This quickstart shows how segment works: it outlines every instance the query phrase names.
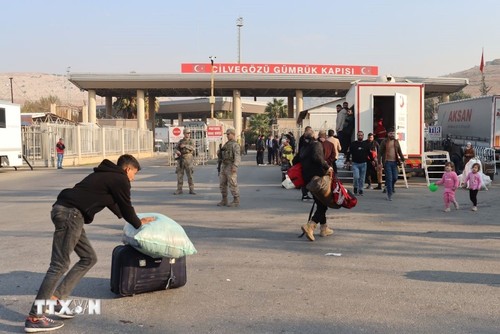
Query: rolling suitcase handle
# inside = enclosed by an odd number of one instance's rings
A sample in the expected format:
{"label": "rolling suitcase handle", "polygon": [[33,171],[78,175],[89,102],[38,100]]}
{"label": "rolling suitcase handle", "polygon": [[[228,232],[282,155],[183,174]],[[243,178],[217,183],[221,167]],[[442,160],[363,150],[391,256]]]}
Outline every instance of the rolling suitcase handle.
{"label": "rolling suitcase handle", "polygon": [[173,265],[175,264],[176,260],[175,258],[171,258],[170,260],[169,258],[170,270],[170,274],[165,287],[165,290],[169,288],[171,283],[175,284],[176,277],[175,276],[173,272]]}

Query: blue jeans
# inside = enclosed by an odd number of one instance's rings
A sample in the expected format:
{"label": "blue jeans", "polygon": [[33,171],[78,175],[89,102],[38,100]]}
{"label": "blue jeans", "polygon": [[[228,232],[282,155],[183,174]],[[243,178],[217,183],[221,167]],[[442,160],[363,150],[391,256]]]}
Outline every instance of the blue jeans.
{"label": "blue jeans", "polygon": [[63,162],[64,153],[57,153],[57,168],[62,168],[62,160]]}
{"label": "blue jeans", "polygon": [[385,185],[388,198],[389,197],[391,197],[394,191],[394,186],[398,178],[398,169],[397,162],[395,161],[386,161],[384,165],[385,173]]}
{"label": "blue jeans", "polygon": [[353,187],[359,191],[362,191],[363,189],[365,179],[366,175],[366,167],[367,169],[366,163],[357,163],[353,162],[352,166],[353,174]]}
{"label": "blue jeans", "polygon": [[[50,215],[55,228],[53,239],[51,260],[49,268],[39,289],[36,299],[48,300],[52,295],[60,299],[66,299],[71,292],[81,279],[97,261],[97,256],[88,239],[83,227],[84,223],[84,219],[81,212],[75,208],[69,208],[59,205],[54,205]],[[59,284],[58,283],[60,279],[69,268],[70,262],[70,255],[74,250],[81,259],[72,267]],[[33,304],[29,314],[36,317],[37,307]]]}

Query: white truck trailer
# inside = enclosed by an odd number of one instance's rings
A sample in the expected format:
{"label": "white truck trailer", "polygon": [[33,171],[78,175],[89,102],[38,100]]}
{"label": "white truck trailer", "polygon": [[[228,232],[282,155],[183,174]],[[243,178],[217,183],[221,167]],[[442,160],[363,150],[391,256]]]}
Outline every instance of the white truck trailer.
{"label": "white truck trailer", "polygon": [[450,137],[454,143],[461,145],[471,142],[473,146],[492,148],[499,152],[500,148],[500,95],[494,96],[484,96],[438,104],[438,123],[442,128],[442,134],[443,138]]}
{"label": "white truck trailer", "polygon": [[2,101],[0,101],[0,167],[12,167],[16,168],[22,165],[22,139],[21,128],[20,105]]}
{"label": "white truck trailer", "polygon": [[353,136],[355,140],[355,133],[360,130],[364,132],[366,140],[368,133],[373,133],[378,121],[382,118],[385,129],[394,128],[404,154],[406,159],[405,166],[407,170],[420,170],[422,166],[422,158],[424,150],[424,97],[425,93],[423,84],[400,82],[395,82],[393,78],[387,78],[385,82],[355,82],[345,97],[350,107],[354,106],[355,124],[355,132]]}

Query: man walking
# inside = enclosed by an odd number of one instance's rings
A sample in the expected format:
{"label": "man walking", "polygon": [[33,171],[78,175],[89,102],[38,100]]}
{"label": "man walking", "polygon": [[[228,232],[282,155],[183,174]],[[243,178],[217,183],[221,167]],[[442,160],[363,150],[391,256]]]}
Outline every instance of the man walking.
{"label": "man walking", "polygon": [[368,184],[366,189],[373,189],[372,185],[377,179],[378,186],[374,189],[381,189],[382,176],[380,172],[378,174],[377,159],[379,148],[379,143],[375,139],[373,133],[369,133],[366,141],[370,151],[369,155],[371,156],[371,159],[367,159],[367,175],[366,179]]}
{"label": "man walking", "polygon": [[185,128],[183,134],[184,132],[184,138],[180,140],[175,149],[176,151],[177,169],[176,167],[177,179],[177,189],[174,193],[174,195],[178,195],[183,193],[183,183],[184,173],[186,173],[188,181],[189,189],[189,194],[195,195],[193,177],[192,178],[194,159],[193,154],[195,149],[195,145],[193,140],[191,138],[191,131],[189,128]]}
{"label": "man walking", "polygon": [[340,153],[342,149],[339,139],[335,137],[335,131],[330,129],[329,131],[328,129],[328,136],[327,140],[333,144],[334,146],[334,157],[333,168],[335,173],[339,172],[337,170],[336,162]]}
{"label": "man walking", "polygon": [[368,157],[370,152],[368,144],[363,139],[365,134],[361,131],[357,131],[357,141],[352,142],[347,153],[346,159],[346,163],[348,163],[351,156],[352,156],[353,183],[354,191],[354,195],[358,194],[363,197],[363,188],[364,182],[366,175],[366,171],[367,159],[370,158],[370,162],[374,159]]}
{"label": "man walking", "polygon": [[[220,175],[220,188],[222,199],[217,205],[218,206],[238,207],[240,203],[240,199],[239,190],[237,182],[237,172],[241,161],[239,144],[235,140],[235,129],[228,129],[226,133],[228,141],[224,145],[221,150],[222,154],[222,169]],[[228,204],[228,185],[233,198],[232,202]]]}
{"label": "man walking", "polygon": [[387,194],[387,200],[392,201],[392,196],[394,192],[394,187],[396,182],[398,178],[398,164],[403,164],[404,169],[404,161],[405,161],[399,142],[395,137],[395,133],[393,128],[388,130],[388,137],[381,142],[380,147],[380,151],[378,156],[378,160],[379,164],[383,164],[385,172],[385,190]]}

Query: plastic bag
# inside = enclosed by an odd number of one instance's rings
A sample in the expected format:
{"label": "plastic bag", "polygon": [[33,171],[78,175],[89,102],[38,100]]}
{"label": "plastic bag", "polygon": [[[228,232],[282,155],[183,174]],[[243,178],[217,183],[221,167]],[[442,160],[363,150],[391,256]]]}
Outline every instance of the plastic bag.
{"label": "plastic bag", "polygon": [[122,240],[124,244],[130,245],[142,253],[150,256],[154,258],[161,258],[165,257],[178,258],[189,255],[196,254],[197,252],[194,246],[186,234],[182,226],[170,218],[164,215],[156,213],[143,213],[136,215],[140,218],[149,217],[156,217],[156,220],[142,226],[137,230],[130,223],[125,223]]}
{"label": "plastic bag", "polygon": [[286,189],[295,189],[295,186],[287,174],[286,177],[284,181],[282,182],[282,186]]}

